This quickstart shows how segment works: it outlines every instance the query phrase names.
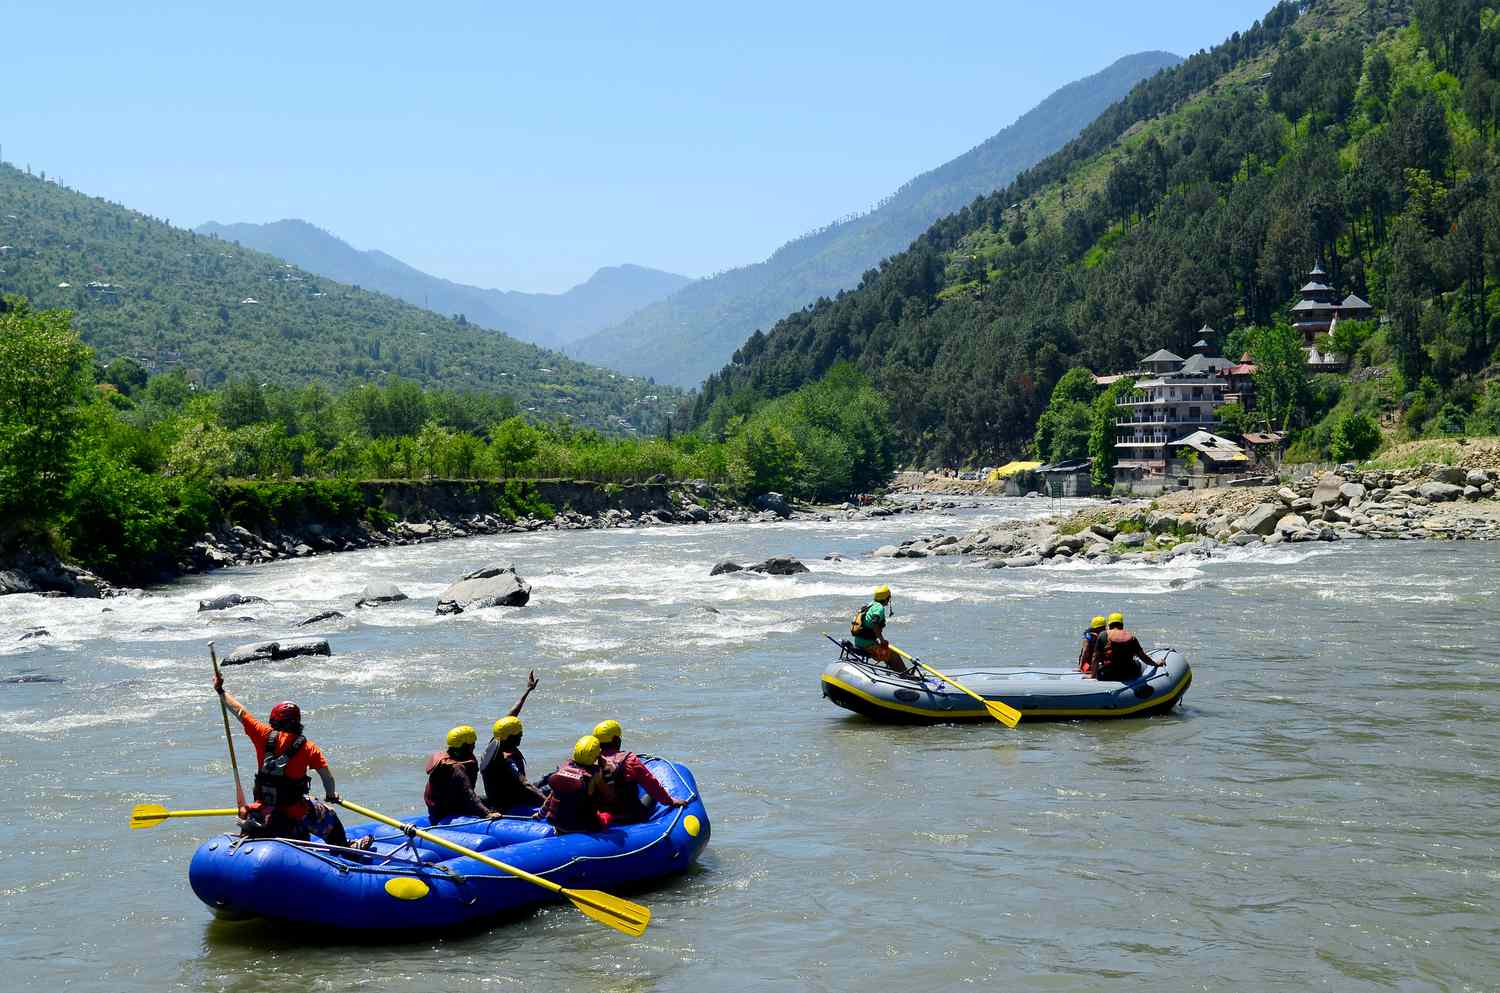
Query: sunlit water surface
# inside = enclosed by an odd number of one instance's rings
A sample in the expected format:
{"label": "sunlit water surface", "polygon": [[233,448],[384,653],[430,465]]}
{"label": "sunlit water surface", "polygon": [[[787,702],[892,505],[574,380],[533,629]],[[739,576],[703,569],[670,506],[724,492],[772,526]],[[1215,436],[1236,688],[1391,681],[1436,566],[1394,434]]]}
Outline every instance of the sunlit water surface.
{"label": "sunlit water surface", "polygon": [[[1015,499],[964,511],[875,521],[557,533],[470,539],[217,572],[129,601],[0,598],[0,631],[45,626],[54,638],[22,644],[0,636],[0,676],[39,672],[64,682],[0,685],[0,956],[2,989],[160,991],[411,990],[1111,990],[1494,989],[1500,982],[1497,786],[1500,567],[1494,545],[1426,543],[1299,544],[1172,566],[990,570],[961,559],[873,560],[867,552],[894,539],[1047,509]],[[695,770],[714,823],[713,842],[693,873],[637,894],[656,914],[646,938],[631,942],[561,906],[443,940],[355,942],[255,923],[216,922],[187,886],[186,862],[211,823],[179,820],[145,832],[125,829],[130,805],[225,806],[233,793],[204,642],[226,647],[287,633],[295,620],[334,607],[351,615],[327,628],[334,657],[229,669],[230,688],[260,713],[282,697],[296,697],[349,798],[398,813],[420,809],[423,760],[453,723],[487,726],[511,705],[529,668],[542,680],[524,714],[530,763],[545,772],[598,718],[620,718],[630,747],[684,760]],[[1127,722],[903,728],[872,725],[820,700],[817,677],[850,613],[879,581],[896,589],[893,641],[939,664],[1072,660],[1084,620],[1120,608],[1149,647],[1181,647],[1195,665],[1195,683],[1175,715]],[[536,587],[530,607],[436,618],[435,595],[464,571],[512,562]],[[707,574],[716,560],[799,555],[814,571],[791,578]],[[367,581],[396,581],[413,599],[356,613],[351,598]],[[271,603],[199,615],[197,599],[234,589]]]}

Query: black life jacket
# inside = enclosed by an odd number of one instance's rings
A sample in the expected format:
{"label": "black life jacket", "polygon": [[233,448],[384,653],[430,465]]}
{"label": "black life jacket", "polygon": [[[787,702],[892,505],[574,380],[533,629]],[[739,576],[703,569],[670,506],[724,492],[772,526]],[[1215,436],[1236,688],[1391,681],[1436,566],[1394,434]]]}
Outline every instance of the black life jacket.
{"label": "black life jacket", "polygon": [[486,803],[493,808],[498,809],[525,804],[534,804],[534,797],[527,788],[525,757],[519,748],[505,749],[497,742],[491,742],[480,764],[481,779],[484,787]]}
{"label": "black life jacket", "polygon": [[858,609],[853,617],[850,628],[851,636],[862,639],[875,640],[881,636],[883,630],[867,627],[865,621],[866,615],[870,608],[876,605],[877,601],[871,601]]}
{"label": "black life jacket", "polygon": [[[291,806],[310,792],[310,776],[294,778],[286,775],[286,770],[291,760],[306,745],[306,737],[300,734],[292,738],[289,732],[273,731],[266,741],[265,756],[254,778],[253,789],[254,799],[259,803],[271,808]],[[282,752],[280,746],[290,736],[290,746]]]}

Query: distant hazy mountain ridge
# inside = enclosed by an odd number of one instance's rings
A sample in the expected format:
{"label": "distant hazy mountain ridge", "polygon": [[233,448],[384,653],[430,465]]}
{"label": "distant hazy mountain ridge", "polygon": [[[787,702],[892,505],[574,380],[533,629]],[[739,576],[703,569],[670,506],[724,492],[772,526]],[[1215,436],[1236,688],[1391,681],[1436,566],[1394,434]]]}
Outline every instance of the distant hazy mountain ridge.
{"label": "distant hazy mountain ridge", "polygon": [[653,430],[660,422],[659,406],[673,391],[571,361],[558,353],[311,272],[264,253],[185,230],[0,164],[0,292],[26,295],[37,308],[68,308],[74,312],[74,325],[103,361],[130,355],[152,372],[182,369],[194,380],[211,386],[236,377],[288,385],[312,383],[339,389],[398,375],[426,385],[505,392],[539,418],[564,417],[610,430],[631,426]]}
{"label": "distant hazy mountain ridge", "polygon": [[882,259],[902,251],[934,221],[1009,183],[1021,172],[1055,152],[1139,82],[1182,61],[1166,51],[1128,55],[1101,72],[1060,88],[1008,127],[957,158],[908,182],[871,212],[790,241],[764,262],[742,267],[688,285],[614,326],[570,345],[566,351],[586,361],[687,386],[695,385],[722,365],[756,329],[768,329],[778,319],[817,300],[857,285],[862,275]]}
{"label": "distant hazy mountain ridge", "polygon": [[325,230],[303,220],[291,219],[264,224],[207,222],[195,231],[274,255],[324,277],[392,295],[406,302],[450,316],[462,314],[468,321],[547,347],[559,347],[605,328],[691,282],[688,277],[630,264],[599,269],[589,280],[561,294],[532,293],[487,289],[454,282],[425,273],[380,250],[358,250]]}

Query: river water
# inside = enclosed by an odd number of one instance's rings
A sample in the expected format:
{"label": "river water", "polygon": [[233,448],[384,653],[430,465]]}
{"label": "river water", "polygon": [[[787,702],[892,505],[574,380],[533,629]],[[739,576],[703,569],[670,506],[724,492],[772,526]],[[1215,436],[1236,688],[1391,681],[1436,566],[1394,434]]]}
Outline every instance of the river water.
{"label": "river water", "polygon": [[[0,631],[43,625],[54,637],[0,648],[0,677],[31,671],[65,681],[0,685],[0,776],[8,796],[0,822],[0,990],[423,990],[704,991],[771,990],[1115,990],[1482,990],[1500,988],[1499,614],[1500,562],[1492,545],[1427,543],[1285,545],[1194,564],[989,570],[959,559],[873,560],[864,553],[896,538],[1041,512],[1040,501],[998,500],[967,511],[852,523],[817,522],[554,533],[468,539],[223,571],[127,601],[0,598]],[[187,886],[186,861],[214,822],[178,820],[149,831],[126,830],[130,805],[231,806],[232,788],[204,642],[225,648],[286,633],[294,620],[333,607],[352,615],[328,628],[335,656],[228,669],[229,688],[259,713],[284,696],[297,698],[347,797],[396,813],[420,810],[423,760],[455,722],[486,727],[512,704],[530,668],[542,681],[524,713],[530,764],[545,772],[599,718],[620,718],[628,746],[689,763],[714,821],[713,841],[693,873],[634,895],[655,913],[647,936],[633,942],[561,906],[450,938],[356,942],[257,923],[216,922]],[[886,580],[896,590],[892,640],[938,665],[1070,661],[1087,617],[1119,608],[1148,647],[1177,646],[1189,654],[1196,680],[1176,714],[1137,721],[905,728],[874,725],[821,701],[817,678],[854,607]],[[514,564],[536,587],[530,607],[436,618],[435,596],[452,578],[488,563]],[[706,575],[715,560],[753,561],[780,552],[801,556],[814,572],[787,578]],[[414,599],[355,613],[351,596],[367,582],[391,580]],[[233,589],[272,601],[217,614],[195,612],[198,598]]]}

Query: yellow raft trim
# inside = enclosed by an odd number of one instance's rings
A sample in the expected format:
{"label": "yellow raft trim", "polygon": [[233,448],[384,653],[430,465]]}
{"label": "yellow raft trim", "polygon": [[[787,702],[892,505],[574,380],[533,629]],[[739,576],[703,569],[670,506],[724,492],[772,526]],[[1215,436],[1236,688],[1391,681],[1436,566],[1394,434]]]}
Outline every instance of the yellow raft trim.
{"label": "yellow raft trim", "polygon": [[[1159,697],[1153,697],[1125,708],[1035,708],[1017,707],[1025,717],[1122,717],[1174,700],[1191,684],[1192,676],[1190,669],[1183,679],[1171,692]],[[825,673],[821,677],[822,681],[854,695],[877,707],[920,716],[949,719],[985,719],[989,715],[982,710],[963,712],[916,707],[892,702],[878,698]],[[1000,698],[995,698],[1014,706],[1015,704]]]}

